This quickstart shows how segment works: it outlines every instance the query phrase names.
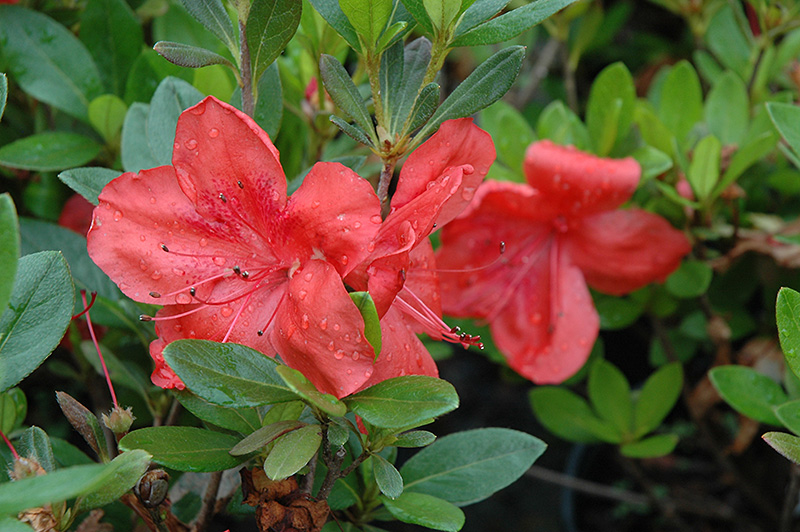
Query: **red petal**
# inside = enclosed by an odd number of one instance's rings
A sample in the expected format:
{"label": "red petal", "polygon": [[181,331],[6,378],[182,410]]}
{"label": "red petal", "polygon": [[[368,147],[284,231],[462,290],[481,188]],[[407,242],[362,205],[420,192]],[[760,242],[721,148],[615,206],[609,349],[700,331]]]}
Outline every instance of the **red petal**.
{"label": "red petal", "polygon": [[289,282],[289,295],[279,306],[271,340],[281,357],[289,366],[302,372],[321,391],[341,397],[348,395],[359,389],[370,376],[373,370],[374,351],[363,336],[364,326],[363,318],[349,296],[338,273],[328,262],[312,260],[295,272]]}
{"label": "red petal", "polygon": [[317,163],[304,179],[298,190],[289,199],[286,224],[287,246],[302,254],[298,258],[302,261],[313,255],[321,253],[327,261],[335,266],[341,275],[348,273],[369,254],[367,247],[376,234],[381,222],[379,201],[370,184],[347,167],[337,163]]}
{"label": "red petal", "polygon": [[445,122],[436,133],[409,156],[401,170],[396,190],[392,198],[393,210],[402,207],[426,191],[428,184],[448,172],[450,168],[462,168],[464,177],[458,188],[445,203],[436,218],[437,225],[441,226],[453,219],[463,210],[472,198],[478,185],[482,182],[495,158],[494,144],[489,134],[474,125],[470,117]]}
{"label": "red petal", "polygon": [[92,217],[94,206],[79,194],[75,194],[68,199],[63,208],[60,216],[58,220],[58,224],[63,227],[70,229],[82,235],[86,234],[91,225]]}
{"label": "red petal", "polygon": [[692,248],[683,233],[675,229],[662,217],[642,210],[632,209],[598,214],[580,221],[580,225],[570,230],[565,236],[574,262],[582,270],[589,285],[602,292],[619,295],[636,290],[654,281],[662,281],[678,267],[682,259]]}
{"label": "red petal", "polygon": [[166,363],[163,356],[163,349],[168,343],[160,339],[151,342],[149,349],[151,357],[155,363],[155,367],[151,375],[151,380],[155,385],[165,389],[175,389],[182,390],[186,387],[181,380]]}
{"label": "red petal", "polygon": [[[109,183],[100,194],[98,207],[94,210],[93,223],[87,235],[89,253],[94,262],[116,282],[124,293],[136,301],[158,304],[189,303],[188,288],[198,284],[198,296],[205,298],[210,284],[199,285],[202,281],[219,275],[237,264],[245,271],[249,267],[262,268],[273,260],[261,237],[242,224],[207,221],[201,217],[179,187],[172,167],[164,166],[136,174],[126,173]],[[150,297],[151,292],[163,294],[161,298]],[[166,295],[180,290],[186,291],[167,297]],[[163,251],[162,244],[170,251]]]}
{"label": "red petal", "polygon": [[286,203],[286,179],[279,161],[278,153],[268,136],[251,118],[231,106],[211,97],[207,98],[182,113],[178,121],[173,154],[173,163],[183,190],[201,214],[208,219],[247,224],[261,234],[271,234],[276,214],[282,211]]}
{"label": "red petal", "polygon": [[640,165],[632,158],[618,159],[602,158],[580,151],[573,147],[556,145],[547,139],[533,143],[527,150],[524,163],[524,170],[528,183],[540,192],[546,202],[543,206],[547,209],[547,216],[551,218],[561,215],[570,218],[588,215],[617,208],[630,198],[635,190],[641,175]]}

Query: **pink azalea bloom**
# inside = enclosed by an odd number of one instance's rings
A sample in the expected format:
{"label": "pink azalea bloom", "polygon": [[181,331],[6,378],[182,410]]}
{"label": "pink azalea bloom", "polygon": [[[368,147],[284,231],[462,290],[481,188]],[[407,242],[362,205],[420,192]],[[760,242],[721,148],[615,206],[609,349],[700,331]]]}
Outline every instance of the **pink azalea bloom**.
{"label": "pink azalea bloom", "polygon": [[[441,274],[445,313],[457,316],[484,318],[490,325],[494,340],[514,370],[537,383],[559,383],[575,373],[585,363],[598,334],[599,320],[587,286],[612,295],[625,294],[666,277],[676,269],[691,246],[684,235],[659,216],[639,209],[617,210],[633,195],[642,171],[634,159],[609,160],[544,140],[531,145],[526,154],[524,169],[528,184],[489,181],[479,188],[475,201],[463,215],[443,229],[442,246],[436,257],[440,268],[474,270]],[[504,241],[507,250],[502,260],[490,264],[499,242]]]}

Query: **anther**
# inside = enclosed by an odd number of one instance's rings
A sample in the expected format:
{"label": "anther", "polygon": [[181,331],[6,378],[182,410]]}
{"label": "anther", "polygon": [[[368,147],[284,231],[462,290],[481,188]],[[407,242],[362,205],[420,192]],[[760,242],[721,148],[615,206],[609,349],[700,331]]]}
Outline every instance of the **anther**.
{"label": "anther", "polygon": [[160,244],[161,249],[165,252],[169,252],[169,251],[168,247],[164,244]]}
{"label": "anther", "polygon": [[248,271],[244,271],[240,273],[242,274],[241,275],[242,279],[247,279],[249,276],[250,275]]}
{"label": "anther", "polygon": [[406,273],[405,269],[401,269],[399,273],[401,278],[405,283],[406,280]]}
{"label": "anther", "polygon": [[263,336],[264,332],[263,330],[258,330],[257,333],[258,336]]}
{"label": "anther", "polygon": [[240,189],[243,189],[244,187],[243,181],[239,180],[238,179],[237,184]]}
{"label": "anther", "polygon": [[459,333],[461,330],[459,326],[454,326],[450,328],[450,332],[456,334],[454,333]]}
{"label": "anther", "polygon": [[157,292],[153,291],[152,291],[149,293],[150,297],[155,298],[160,298],[161,296],[161,294]]}
{"label": "anther", "polygon": [[222,193],[219,194],[219,199],[223,201],[224,204],[225,202],[226,204],[227,200],[226,196]]}
{"label": "anther", "polygon": [[232,269],[235,274],[237,275],[241,275],[242,272],[241,271],[239,266],[237,265],[235,265]]}
{"label": "anther", "polygon": [[432,228],[436,228],[437,227],[437,223],[434,222],[432,225]]}
{"label": "anther", "polygon": [[194,287],[190,287],[189,291],[190,295],[194,297],[196,293],[196,288]]}
{"label": "anther", "polygon": [[505,252],[506,246],[504,241],[501,241],[500,244],[500,254],[502,254]]}
{"label": "anther", "polygon": [[142,315],[139,316],[139,320],[145,322],[149,321],[153,321],[153,318],[150,316],[142,314]]}

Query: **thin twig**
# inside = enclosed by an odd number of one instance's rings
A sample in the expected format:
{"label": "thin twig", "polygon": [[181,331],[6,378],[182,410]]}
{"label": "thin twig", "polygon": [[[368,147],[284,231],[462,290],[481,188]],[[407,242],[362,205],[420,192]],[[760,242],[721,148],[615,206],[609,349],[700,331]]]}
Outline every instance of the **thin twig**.
{"label": "thin twig", "polygon": [[561,57],[563,72],[563,76],[564,86],[566,93],[568,107],[574,112],[578,114],[578,99],[575,72],[571,65],[569,57],[569,49],[566,42],[562,42],[560,47],[561,51]]}
{"label": "thin twig", "polygon": [[332,489],[334,484],[341,476],[341,465],[346,455],[346,450],[342,447],[335,452],[332,457],[330,462],[326,464],[328,471],[320,489],[317,495],[317,500],[326,500]]}
{"label": "thin twig", "polygon": [[561,47],[561,42],[554,38],[550,38],[540,51],[534,64],[531,69],[530,77],[531,81],[517,92],[514,97],[514,107],[519,109],[524,107],[532,98],[541,83],[547,76],[553,63],[556,58]]}
{"label": "thin twig", "polygon": [[645,495],[614,487],[586,480],[538,466],[533,465],[526,473],[527,476],[555,484],[584,493],[595,496],[627,503],[633,505],[650,507],[651,503],[650,498]]}
{"label": "thin twig", "polygon": [[223,471],[211,473],[203,498],[201,509],[192,524],[192,532],[203,532],[215,510],[218,490],[222,479]]}
{"label": "thin twig", "polygon": [[396,159],[390,159],[385,161],[380,176],[377,191],[377,195],[380,201],[382,216],[385,218],[389,210],[389,197],[388,199],[390,184],[393,176]]}

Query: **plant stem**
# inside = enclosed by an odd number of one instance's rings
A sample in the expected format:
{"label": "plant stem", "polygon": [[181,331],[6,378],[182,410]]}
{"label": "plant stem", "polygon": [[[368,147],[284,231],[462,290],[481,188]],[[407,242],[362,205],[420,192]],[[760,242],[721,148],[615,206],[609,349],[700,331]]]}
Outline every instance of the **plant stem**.
{"label": "plant stem", "polygon": [[392,158],[384,160],[384,164],[380,176],[377,191],[377,195],[380,201],[382,218],[384,218],[388,215],[389,207],[390,206],[388,197],[390,184],[392,179],[396,162],[396,158]]}
{"label": "plant stem", "polygon": [[330,461],[326,465],[328,469],[326,476],[317,495],[317,500],[326,500],[330,493],[336,480],[341,477],[341,465],[346,455],[346,450],[342,447],[333,454]]}
{"label": "plant stem", "polygon": [[575,71],[571,63],[569,55],[569,50],[567,42],[563,40],[561,48],[561,56],[563,72],[563,78],[566,94],[568,106],[573,112],[578,113],[578,102],[577,89],[575,77]]}
{"label": "plant stem", "polygon": [[374,54],[373,50],[367,49],[365,57],[365,65],[372,95],[375,114],[375,119],[378,125],[388,131],[387,125],[385,122],[385,118],[381,94],[380,79],[380,74],[381,58],[380,54]]}
{"label": "plant stem", "polygon": [[203,498],[201,509],[194,521],[192,525],[192,532],[203,532],[207,526],[209,519],[214,515],[217,496],[223,472],[220,471],[211,473]]}
{"label": "plant stem", "polygon": [[254,101],[253,97],[254,93],[250,55],[246,37],[246,27],[244,22],[240,20],[239,24],[241,71],[241,86],[242,108],[243,112],[249,116],[254,118]]}

